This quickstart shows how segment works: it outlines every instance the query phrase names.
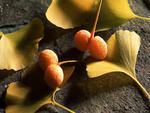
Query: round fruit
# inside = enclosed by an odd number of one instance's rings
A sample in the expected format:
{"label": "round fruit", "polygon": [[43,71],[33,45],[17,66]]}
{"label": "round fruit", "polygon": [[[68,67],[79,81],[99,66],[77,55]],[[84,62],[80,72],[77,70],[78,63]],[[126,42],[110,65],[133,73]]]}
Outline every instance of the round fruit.
{"label": "round fruit", "polygon": [[44,79],[48,86],[52,88],[54,88],[59,87],[62,83],[64,78],[64,74],[62,69],[59,65],[53,64],[49,66],[48,66],[45,72],[45,74]]}
{"label": "round fruit", "polygon": [[99,36],[95,36],[97,37],[92,38],[88,46],[89,51],[92,57],[97,59],[102,60],[107,56],[107,45],[105,41]]}
{"label": "round fruit", "polygon": [[43,50],[39,55],[39,61],[40,65],[44,71],[49,65],[54,64],[58,64],[58,58],[56,54],[56,53],[51,50],[47,49]]}
{"label": "round fruit", "polygon": [[87,49],[88,43],[88,39],[89,41],[90,35],[91,35],[89,31],[85,30],[81,30],[79,31],[75,34],[74,40],[75,44],[75,45],[79,50],[84,51]]}

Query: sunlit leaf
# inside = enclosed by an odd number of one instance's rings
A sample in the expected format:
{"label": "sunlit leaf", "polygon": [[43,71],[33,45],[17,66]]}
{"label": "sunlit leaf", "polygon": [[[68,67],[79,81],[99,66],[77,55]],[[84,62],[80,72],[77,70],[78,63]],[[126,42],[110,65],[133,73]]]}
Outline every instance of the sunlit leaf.
{"label": "sunlit leaf", "polygon": [[136,61],[138,52],[139,51],[140,43],[140,38],[135,32],[131,32],[126,30],[124,31],[120,30],[113,34],[107,42],[108,46],[108,54],[107,58],[103,61],[98,61],[87,64],[87,68],[88,76],[91,78],[93,78],[109,74],[116,72],[114,73],[120,73],[120,72],[125,74],[135,81],[144,93],[147,98],[150,99],[150,96],[143,86],[140,84],[136,77],[135,68]]}
{"label": "sunlit leaf", "polygon": [[[100,0],[58,0],[53,0],[46,13],[46,16],[48,20],[57,26],[64,28],[72,28],[77,26],[84,25],[89,26],[89,28],[91,28],[95,19],[96,14],[99,3]],[[97,27],[97,30],[106,30],[113,27],[116,27],[122,24],[131,19],[135,18],[139,18],[147,20],[150,20],[150,18],[147,18],[139,16],[135,14],[134,14],[129,5],[128,0],[103,0],[100,16]]]}
{"label": "sunlit leaf", "polygon": [[[44,81],[44,73],[39,67],[37,64],[32,64],[31,66],[22,73],[22,77],[20,82],[11,83],[8,88],[7,90],[6,99],[6,105],[7,103],[6,109],[6,113],[34,113],[44,105],[47,104],[53,104],[59,106],[58,103],[53,102],[52,99],[54,89],[49,88]],[[63,66],[64,76],[66,77],[71,75],[74,69],[74,67],[72,66]]]}
{"label": "sunlit leaf", "polygon": [[7,69],[7,70],[11,70],[12,69],[16,71],[16,70],[20,70],[20,69],[24,68],[32,62],[33,58],[37,51],[38,47],[38,43],[41,39],[43,36],[44,28],[42,23],[41,20],[40,20],[36,18],[30,23],[24,27],[17,31],[12,33],[6,34],[0,33],[0,70]]}

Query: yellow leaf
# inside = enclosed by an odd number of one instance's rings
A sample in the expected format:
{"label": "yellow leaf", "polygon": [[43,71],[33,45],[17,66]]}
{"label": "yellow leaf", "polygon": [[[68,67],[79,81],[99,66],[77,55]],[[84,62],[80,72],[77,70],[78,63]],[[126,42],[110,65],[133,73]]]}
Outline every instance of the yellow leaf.
{"label": "yellow leaf", "polygon": [[[20,82],[11,83],[9,86],[7,90],[6,99],[6,105],[7,103],[6,109],[6,113],[34,113],[42,107],[43,105],[52,104],[67,110],[69,109],[65,107],[54,101],[54,98],[55,94],[54,89],[49,88],[46,84],[44,80],[44,73],[39,67],[36,62],[35,64],[29,65],[31,66],[22,73],[22,77]],[[74,69],[74,66],[63,66],[63,69],[65,78],[71,75]]]}
{"label": "yellow leaf", "polygon": [[[38,94],[42,94],[37,91],[35,95],[30,94],[31,89],[29,88],[31,87],[26,87],[23,85],[17,82],[15,83],[11,83],[7,91],[7,97],[6,95],[8,107],[7,105],[6,109],[6,113],[33,113],[37,110],[43,105],[49,103],[51,103],[50,97],[49,95],[51,94],[44,95],[44,97],[40,96],[42,97],[39,101],[37,98],[36,102],[34,99],[31,99],[35,97],[34,96],[38,96]],[[31,96],[29,95],[33,96],[32,98],[31,98],[27,96]]]}
{"label": "yellow leaf", "polygon": [[108,73],[116,72],[119,71],[117,72],[121,71],[128,74],[128,71],[123,68],[120,66],[118,66],[118,65],[108,61],[101,61],[99,62],[98,60],[97,62],[93,62],[87,65],[87,71],[90,78],[98,77]]}
{"label": "yellow leaf", "polygon": [[63,87],[67,82],[71,76],[75,69],[75,67],[73,66],[62,66],[64,74],[64,79],[62,84],[61,87]]}
{"label": "yellow leaf", "polygon": [[98,76],[107,75],[113,73],[123,73],[130,77],[130,78],[134,80],[141,89],[147,98],[150,99],[150,96],[143,86],[140,84],[136,77],[135,68],[136,61],[138,52],[139,51],[140,43],[140,39],[139,35],[138,35],[134,32],[126,31],[128,30],[122,31],[124,30],[120,30],[113,34],[107,42],[108,48],[108,53],[107,57],[104,61],[100,61],[92,62],[88,64],[87,63],[87,68],[88,76],[91,78],[100,77]]}
{"label": "yellow leaf", "polygon": [[[53,0],[46,13],[46,16],[48,20],[57,26],[64,28],[72,28],[77,26],[84,25],[88,26],[89,28],[93,27],[93,22],[95,21],[95,17],[97,12],[97,10],[100,0],[58,0]],[[102,3],[102,5],[100,15],[97,26],[97,30],[106,30],[110,28],[116,27],[124,23],[129,20],[133,19],[134,18],[139,18],[147,20],[150,20],[150,18],[142,17],[135,14],[134,14],[129,5],[128,0],[103,0]]]}
{"label": "yellow leaf", "polygon": [[41,21],[42,20],[40,20],[36,18],[29,24],[17,31],[12,33],[6,34],[0,33],[0,70],[7,69],[7,70],[11,70],[12,69],[16,71],[16,70],[20,70],[20,69],[24,68],[32,62],[33,58],[37,51],[38,47],[38,43],[41,39],[43,37],[44,29],[43,25]]}
{"label": "yellow leaf", "polygon": [[139,50],[140,44],[140,39],[139,35],[138,35],[134,32],[130,32],[126,30],[125,31],[119,30],[121,31],[117,31],[114,35],[110,36],[112,37],[108,40],[107,45],[108,43],[108,51],[107,60],[114,62],[115,62],[120,65],[120,66],[125,67],[131,72],[132,72],[133,75],[135,75],[135,67],[137,56]]}
{"label": "yellow leaf", "polygon": [[69,64],[79,62],[76,60],[67,60],[65,61],[59,62],[59,66],[60,64],[63,69],[64,74],[64,78],[63,82],[60,87],[63,87],[67,82],[71,76],[75,69],[75,66],[68,66],[64,64],[68,64],[71,63]]}

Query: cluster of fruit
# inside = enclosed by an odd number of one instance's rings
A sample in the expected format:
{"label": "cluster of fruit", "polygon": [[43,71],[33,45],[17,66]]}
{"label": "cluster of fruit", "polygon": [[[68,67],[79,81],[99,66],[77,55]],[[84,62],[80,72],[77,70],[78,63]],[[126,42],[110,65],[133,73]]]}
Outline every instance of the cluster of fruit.
{"label": "cluster of fruit", "polygon": [[[60,86],[62,83],[64,78],[64,74],[63,71],[58,62],[58,58],[56,54],[56,53],[51,50],[45,49],[47,50],[43,50],[39,55],[39,63],[42,68],[45,72],[45,74],[44,79],[48,86],[52,87],[50,88],[55,88]],[[80,30],[75,34],[74,41],[76,46],[79,50],[84,51],[88,50],[93,58],[100,60],[104,59],[107,55],[107,45],[105,41],[99,36],[93,37],[91,37],[91,33],[86,30]]]}
{"label": "cluster of fruit", "polygon": [[41,67],[45,72],[45,74],[44,79],[48,86],[52,88],[55,88],[61,85],[63,81],[64,77],[64,74],[62,68],[59,66],[57,54],[51,50],[47,49],[43,50],[39,55],[39,63]]}
{"label": "cluster of fruit", "polygon": [[90,54],[93,58],[95,58],[99,60],[103,60],[107,55],[107,45],[105,41],[99,36],[97,36],[93,37],[92,33],[88,32],[90,31],[85,30],[82,30],[78,31],[75,35],[75,40],[74,38],[75,44],[76,46],[79,50],[84,51],[88,50]]}

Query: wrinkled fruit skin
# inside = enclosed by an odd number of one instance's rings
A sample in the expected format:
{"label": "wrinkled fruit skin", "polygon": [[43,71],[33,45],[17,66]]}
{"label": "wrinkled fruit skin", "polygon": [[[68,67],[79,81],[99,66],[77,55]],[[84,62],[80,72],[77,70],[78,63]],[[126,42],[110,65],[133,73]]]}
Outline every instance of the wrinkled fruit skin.
{"label": "wrinkled fruit skin", "polygon": [[105,41],[99,36],[97,36],[93,38],[92,37],[91,41],[88,46],[89,51],[92,57],[99,60],[103,60],[107,55],[107,45]]}
{"label": "wrinkled fruit skin", "polygon": [[82,30],[78,31],[75,35],[74,40],[76,48],[77,48],[81,51],[85,51],[87,49],[88,41],[90,37],[90,35],[91,35],[89,31],[85,30]]}
{"label": "wrinkled fruit skin", "polygon": [[53,64],[51,65],[49,65],[46,70],[45,73],[44,79],[48,86],[52,88],[54,88],[59,87],[62,83],[64,78],[64,74],[62,69],[59,65]]}
{"label": "wrinkled fruit skin", "polygon": [[58,58],[56,54],[56,53],[51,50],[47,49],[43,50],[39,55],[39,63],[43,70],[46,70],[47,67],[52,64],[58,64]]}

